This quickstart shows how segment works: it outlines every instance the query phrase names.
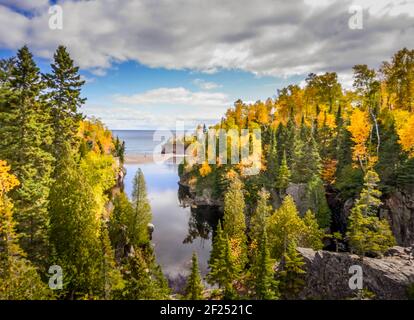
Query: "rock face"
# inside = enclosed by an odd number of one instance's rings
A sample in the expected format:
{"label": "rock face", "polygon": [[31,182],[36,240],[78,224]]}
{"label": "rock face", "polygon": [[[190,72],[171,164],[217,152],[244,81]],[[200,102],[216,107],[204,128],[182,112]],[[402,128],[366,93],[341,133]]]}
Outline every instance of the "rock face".
{"label": "rock face", "polygon": [[385,217],[389,220],[398,244],[404,246],[414,246],[414,186],[411,190],[397,191],[384,200],[384,205],[380,212],[381,217]]}
{"label": "rock face", "polygon": [[356,292],[349,287],[349,280],[355,273],[348,273],[351,266],[357,265],[362,267],[363,277],[363,288],[367,289],[375,294],[374,299],[407,299],[406,291],[409,285],[414,284],[414,248],[392,247],[382,259],[365,257],[362,261],[358,256],[347,253],[338,253],[326,251],[316,251],[306,248],[298,248],[298,250],[303,257],[306,264],[306,284],[299,296],[300,299],[347,299],[355,296]]}

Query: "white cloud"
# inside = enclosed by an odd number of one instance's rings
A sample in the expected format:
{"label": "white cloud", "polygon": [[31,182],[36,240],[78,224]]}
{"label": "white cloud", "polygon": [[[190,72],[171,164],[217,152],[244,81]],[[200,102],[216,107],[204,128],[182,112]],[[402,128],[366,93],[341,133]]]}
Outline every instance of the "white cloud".
{"label": "white cloud", "polygon": [[[289,1],[261,0],[257,1],[237,0],[220,1],[212,0],[207,2],[158,0],[156,4],[152,1],[142,0],[125,0],[121,2],[111,0],[87,1],[63,0],[58,2],[63,8],[63,30],[49,30],[48,25],[49,16],[46,8],[39,10],[46,1],[20,1],[2,0],[2,5],[34,7],[38,9],[32,18],[11,11],[0,5],[0,20],[4,26],[0,32],[0,47],[14,49],[27,43],[37,55],[50,58],[58,44],[66,44],[77,63],[83,68],[92,69],[97,75],[102,74],[116,62],[134,60],[151,67],[163,67],[169,69],[184,69],[208,72],[214,72],[221,69],[239,69],[261,75],[286,76],[313,72],[336,71],[341,72],[348,71],[355,63],[366,63],[374,67],[404,46],[411,47],[414,42],[413,1],[400,1],[324,0],[311,5],[308,0]],[[364,7],[364,30],[352,30],[348,29],[349,7],[355,3]]]}
{"label": "white cloud", "polygon": [[13,7],[25,10],[42,9],[49,5],[49,1],[47,0],[0,0],[0,5],[2,5],[13,6]]}
{"label": "white cloud", "polygon": [[137,105],[137,106],[154,105],[172,105],[204,107],[219,107],[228,106],[230,102],[228,97],[225,93],[197,92],[193,92],[182,87],[176,88],[160,88],[147,91],[146,92],[132,95],[121,95],[115,96],[115,101],[119,103]]}
{"label": "white cloud", "polygon": [[210,90],[222,87],[222,85],[220,85],[214,82],[209,82],[202,79],[196,78],[198,79],[193,80],[193,83],[201,89],[206,90]]}

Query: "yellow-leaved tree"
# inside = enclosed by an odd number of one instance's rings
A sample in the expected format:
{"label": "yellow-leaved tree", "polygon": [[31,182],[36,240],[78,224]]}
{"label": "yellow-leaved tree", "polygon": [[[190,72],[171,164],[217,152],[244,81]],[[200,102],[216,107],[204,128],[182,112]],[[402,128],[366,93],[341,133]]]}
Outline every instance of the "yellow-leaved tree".
{"label": "yellow-leaved tree", "polygon": [[352,113],[350,119],[350,124],[347,128],[351,134],[351,138],[354,143],[352,156],[354,161],[358,161],[361,167],[364,171],[368,163],[369,158],[369,154],[368,150],[367,143],[372,127],[367,112],[361,110],[357,108],[355,108]]}

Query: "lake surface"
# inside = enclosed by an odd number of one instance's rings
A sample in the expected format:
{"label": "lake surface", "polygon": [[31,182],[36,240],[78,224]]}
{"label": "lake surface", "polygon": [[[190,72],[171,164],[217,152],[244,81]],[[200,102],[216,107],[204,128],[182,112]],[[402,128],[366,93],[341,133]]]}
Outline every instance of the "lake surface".
{"label": "lake surface", "polygon": [[[128,195],[131,196],[133,178],[139,167],[143,171],[147,185],[147,189],[153,215],[153,223],[155,227],[152,241],[154,245],[156,257],[164,272],[171,282],[183,282],[184,278],[188,273],[191,266],[191,256],[194,251],[198,254],[201,274],[205,275],[207,271],[207,263],[211,248],[211,231],[216,225],[219,213],[208,208],[191,209],[188,207],[184,208],[179,202],[178,167],[175,163],[158,164],[150,163],[140,164],[126,163],[125,167],[127,171],[125,179],[125,189]],[[117,131],[113,132],[126,142],[126,154],[152,153],[153,147],[160,142],[152,142],[153,131]]]}

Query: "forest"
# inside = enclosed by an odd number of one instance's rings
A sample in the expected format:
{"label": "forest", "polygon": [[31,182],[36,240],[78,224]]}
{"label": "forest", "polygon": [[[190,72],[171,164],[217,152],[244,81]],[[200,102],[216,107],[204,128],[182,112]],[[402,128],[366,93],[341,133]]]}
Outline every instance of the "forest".
{"label": "forest", "polygon": [[[198,194],[210,189],[211,197],[222,203],[223,214],[214,233],[207,278],[203,279],[200,273],[197,255],[193,255],[191,268],[184,293],[173,295],[156,259],[148,227],[152,217],[144,176],[139,169],[134,179],[132,198],[126,195],[122,182],[125,144],[114,136],[97,118],[86,119],[80,110],[85,101],[81,92],[84,81],[65,47],[59,46],[54,55],[50,73],[42,74],[27,46],[23,46],[12,59],[0,60],[0,300],[31,299],[66,299],[75,300],[126,299],[295,299],[303,286],[306,273],[303,260],[296,249],[302,247],[355,253],[361,257],[380,257],[397,242],[390,222],[379,214],[384,197],[400,189],[412,190],[414,183],[414,50],[402,49],[376,70],[366,65],[354,65],[352,89],[343,89],[336,73],[309,74],[305,86],[291,85],[278,91],[276,97],[248,105],[239,100],[212,129],[261,129],[263,150],[259,175],[243,175],[243,164],[217,163],[190,164],[185,161],[179,167],[180,180]],[[326,198],[330,192],[343,200],[354,199],[346,225],[337,224],[336,214]],[[62,270],[62,288],[51,290],[51,266]],[[299,205],[289,191],[294,186],[303,190],[303,200]]]}

